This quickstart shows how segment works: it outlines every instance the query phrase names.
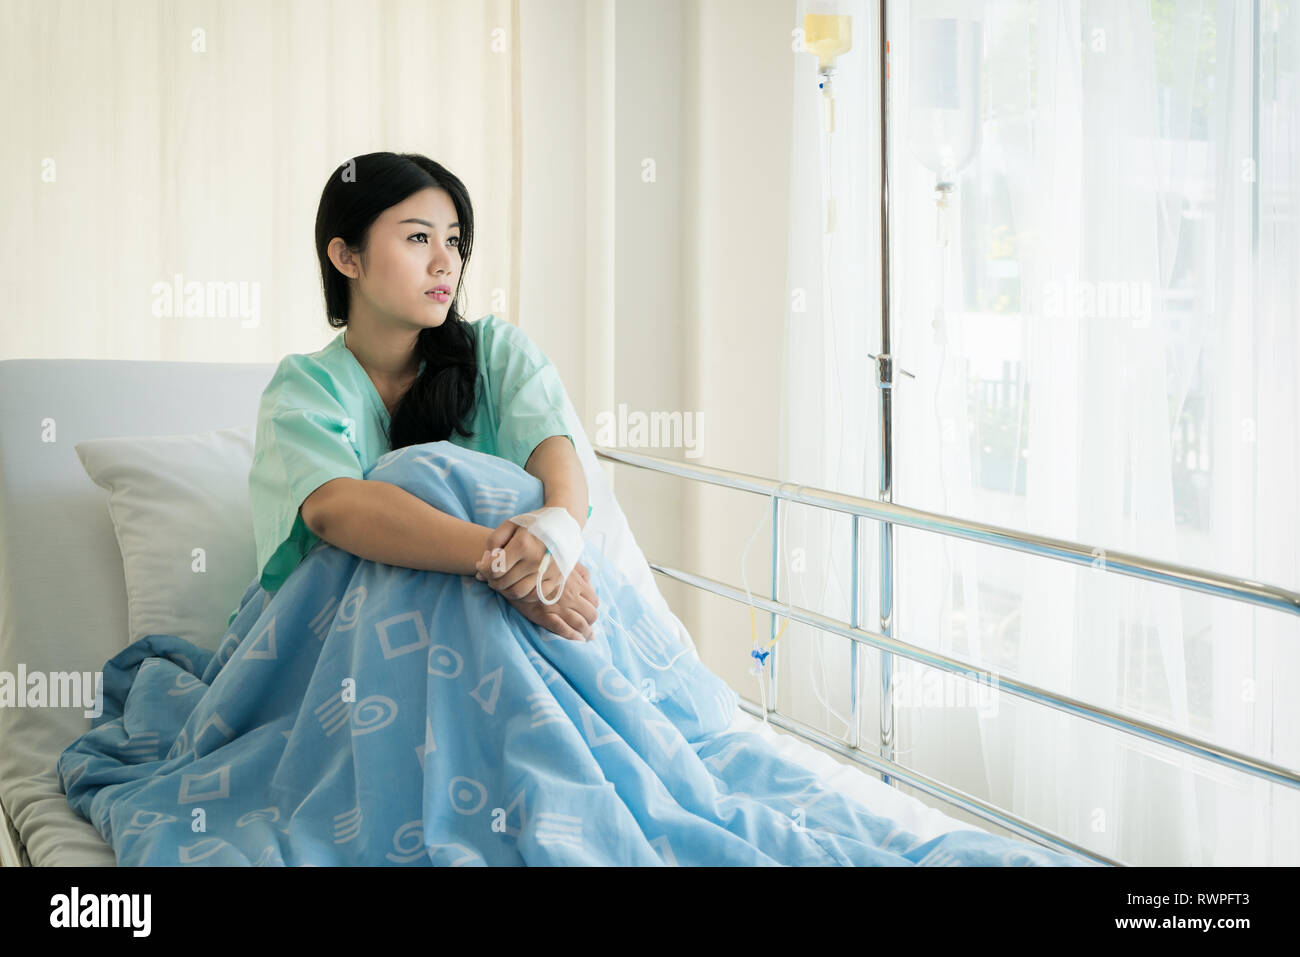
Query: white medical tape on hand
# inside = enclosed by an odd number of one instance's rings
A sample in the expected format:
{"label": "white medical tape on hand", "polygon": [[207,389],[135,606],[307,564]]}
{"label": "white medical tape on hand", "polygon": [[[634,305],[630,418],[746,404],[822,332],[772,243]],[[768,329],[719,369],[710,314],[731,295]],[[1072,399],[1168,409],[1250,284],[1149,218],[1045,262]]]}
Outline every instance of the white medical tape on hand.
{"label": "white medical tape on hand", "polygon": [[[526,529],[545,544],[548,550],[539,567],[536,588],[539,600],[546,605],[553,605],[558,601],[568,577],[581,556],[584,546],[582,530],[568,510],[561,507],[546,507],[535,511],[514,516],[509,520]],[[542,592],[542,576],[553,559],[561,573],[560,586],[549,601]]]}

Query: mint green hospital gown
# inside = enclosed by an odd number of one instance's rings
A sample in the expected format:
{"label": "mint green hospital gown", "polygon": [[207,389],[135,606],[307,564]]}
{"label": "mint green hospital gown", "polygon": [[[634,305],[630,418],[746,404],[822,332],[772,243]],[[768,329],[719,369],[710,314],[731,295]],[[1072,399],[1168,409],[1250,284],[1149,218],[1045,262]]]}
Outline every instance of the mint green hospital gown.
{"label": "mint green hospital gown", "polygon": [[[391,418],[370,378],[345,343],[345,329],[321,350],[310,354],[289,354],[280,362],[260,400],[249,488],[260,585],[274,593],[320,539],[307,528],[298,511],[303,501],[319,486],[337,477],[359,478],[390,449],[387,434]],[[474,338],[477,368],[474,406],[466,426],[475,434],[468,438],[454,432],[448,440],[461,447],[499,456],[523,468],[534,449],[546,438],[558,434],[574,439],[564,413],[564,391],[557,370],[521,329],[491,314],[468,326]]]}

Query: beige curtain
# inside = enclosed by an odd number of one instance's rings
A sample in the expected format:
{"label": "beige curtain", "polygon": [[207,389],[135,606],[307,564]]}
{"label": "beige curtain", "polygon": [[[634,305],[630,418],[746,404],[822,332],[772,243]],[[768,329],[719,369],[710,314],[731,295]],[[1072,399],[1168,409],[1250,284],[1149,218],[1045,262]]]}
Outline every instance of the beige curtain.
{"label": "beige curtain", "polygon": [[476,244],[466,282],[468,318],[495,311],[515,319],[519,249],[518,0],[361,0],[339,5],[309,0],[199,0],[180,2],[113,0],[0,0],[0,75],[3,79],[0,237],[1,357],[270,362],[288,353],[314,351],[334,336],[325,319],[312,231],[320,192],[330,171],[351,156],[378,150],[425,153],[448,167],[465,181],[475,206]]}

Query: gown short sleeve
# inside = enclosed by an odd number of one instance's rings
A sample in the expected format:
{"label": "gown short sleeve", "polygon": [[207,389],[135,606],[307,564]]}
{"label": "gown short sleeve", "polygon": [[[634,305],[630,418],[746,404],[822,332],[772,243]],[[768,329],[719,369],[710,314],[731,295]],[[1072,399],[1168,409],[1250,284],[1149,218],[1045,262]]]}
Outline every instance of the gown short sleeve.
{"label": "gown short sleeve", "polygon": [[354,446],[356,425],[328,384],[329,375],[311,365],[311,360],[297,355],[285,357],[262,396],[257,423],[254,457],[248,480],[260,583],[269,592],[275,591],[320,539],[304,523],[299,510],[304,500],[321,485],[337,477],[364,478],[360,459]]}
{"label": "gown short sleeve", "polygon": [[501,319],[497,325],[487,359],[498,425],[496,443],[498,455],[524,468],[531,454],[542,441],[551,436],[563,435],[573,444],[573,427],[565,413],[567,397],[557,369],[531,339],[519,328]]}

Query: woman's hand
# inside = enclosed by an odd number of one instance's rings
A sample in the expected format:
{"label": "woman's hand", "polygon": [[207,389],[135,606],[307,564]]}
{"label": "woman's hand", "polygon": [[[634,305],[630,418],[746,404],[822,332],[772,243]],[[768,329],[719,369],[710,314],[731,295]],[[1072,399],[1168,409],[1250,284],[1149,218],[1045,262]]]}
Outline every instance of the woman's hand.
{"label": "woman's hand", "polygon": [[570,640],[591,640],[593,634],[591,626],[596,620],[599,600],[590,582],[588,570],[580,562],[566,581],[562,594],[555,604],[547,605],[541,602],[534,591],[521,598],[506,597],[510,604],[529,620],[550,632]]}
{"label": "woman's hand", "polygon": [[[509,599],[521,599],[531,592],[535,595],[537,573],[547,549],[545,544],[529,531],[507,519],[494,530],[488,541],[488,549],[476,565],[476,578],[488,582],[491,587]],[[543,592],[549,600],[558,586],[560,572],[552,559],[542,577]],[[492,550],[500,547],[504,553],[496,567],[504,567],[504,571],[494,571]]]}

